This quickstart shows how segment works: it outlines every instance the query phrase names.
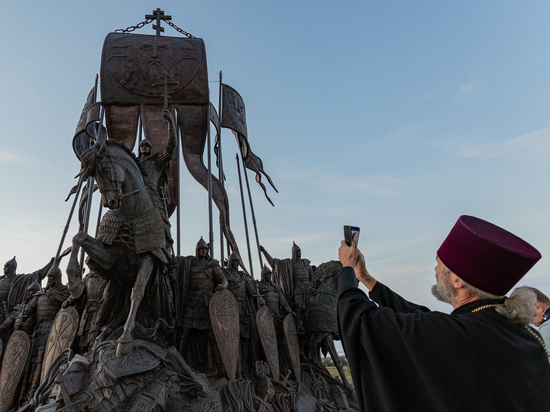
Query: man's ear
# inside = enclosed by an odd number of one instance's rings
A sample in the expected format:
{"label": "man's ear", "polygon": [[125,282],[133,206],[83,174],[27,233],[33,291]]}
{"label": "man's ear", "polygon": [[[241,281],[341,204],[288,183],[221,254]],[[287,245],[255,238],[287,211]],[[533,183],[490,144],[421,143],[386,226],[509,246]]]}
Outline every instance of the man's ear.
{"label": "man's ear", "polygon": [[538,314],[543,313],[547,310],[546,309],[540,302],[536,302],[535,305]]}
{"label": "man's ear", "polygon": [[453,286],[457,291],[465,287],[464,285],[464,281],[456,275],[455,274],[451,272],[450,276],[451,282],[451,283]]}

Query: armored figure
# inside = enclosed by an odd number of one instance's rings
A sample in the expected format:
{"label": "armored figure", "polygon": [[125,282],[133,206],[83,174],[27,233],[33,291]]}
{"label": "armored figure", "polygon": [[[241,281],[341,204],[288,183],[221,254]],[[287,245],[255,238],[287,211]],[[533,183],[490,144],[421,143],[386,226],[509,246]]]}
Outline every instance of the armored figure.
{"label": "armored figure", "polygon": [[[34,282],[40,282],[45,277],[53,262],[53,258],[46,266],[30,274],[16,274],[17,262],[15,257],[4,264],[4,275],[0,280],[0,323],[4,322],[16,305],[25,302],[27,288]],[[5,344],[9,338],[10,331],[6,329],[0,336]]]}
{"label": "armored figure", "polygon": [[[223,376],[224,368],[212,328],[209,312],[209,301],[217,288],[226,288],[228,283],[217,260],[211,259],[208,255],[208,246],[202,238],[196,245],[196,254],[194,258],[187,260],[188,269],[184,271],[183,292],[183,332],[180,339],[180,349],[186,360],[193,367],[210,364],[212,359],[215,363],[218,375]],[[205,360],[204,355],[209,352],[208,347],[213,355]]]}
{"label": "armored figure", "polygon": [[256,295],[255,285],[252,279],[244,272],[238,270],[240,259],[237,254],[231,253],[228,259],[226,271],[226,276],[228,283],[228,288],[234,295],[239,307],[240,354],[237,366],[237,377],[247,376],[248,372],[253,370],[255,359],[255,350],[257,343],[255,323],[255,316],[256,308],[254,304],[254,298]]}
{"label": "armored figure", "polygon": [[32,299],[23,312],[24,316],[36,315],[37,321],[35,328],[35,334],[31,346],[32,366],[30,395],[31,397],[40,383],[40,379],[44,354],[50,330],[53,322],[62,305],[69,297],[69,291],[66,285],[62,285],[61,271],[56,264],[48,272],[48,278],[46,288],[35,295],[36,299]]}
{"label": "armored figure", "polygon": [[105,289],[106,281],[100,276],[91,270],[83,279],[77,278],[77,283],[73,284],[69,281],[68,288],[71,294],[63,305],[75,305],[80,315],[80,321],[76,337],[78,348],[78,352],[82,354],[91,350],[97,337],[101,332],[100,326],[96,323],[98,312],[101,306],[101,300]]}
{"label": "armored figure", "polygon": [[12,330],[22,330],[30,336],[33,334],[34,328],[36,321],[34,314],[30,316],[25,316],[25,311],[26,307],[33,304],[32,301],[37,299],[34,295],[41,290],[39,283],[35,282],[28,287],[26,293],[26,301],[15,306],[10,314],[4,322],[0,326],[0,333]]}
{"label": "armored figure", "polygon": [[296,312],[296,316],[298,331],[301,335],[305,333],[304,325],[305,325],[306,300],[308,295],[310,283],[313,273],[309,260],[301,258],[301,248],[293,242],[292,255],[292,259],[280,259],[272,258],[262,245],[260,248],[273,270],[276,283],[282,286],[288,300],[291,301],[292,309]]}
{"label": "armored figure", "polygon": [[165,109],[163,112],[164,118],[169,122],[169,134],[168,139],[163,149],[159,152],[155,154],[151,154],[152,148],[151,142],[147,139],[141,141],[139,147],[139,158],[145,184],[150,197],[154,204],[160,212],[166,228],[166,238],[170,245],[174,242],[171,236],[169,217],[167,211],[167,205],[170,203],[168,185],[168,171],[169,163],[175,155],[176,147],[176,136],[173,117],[169,110]]}
{"label": "armored figure", "polygon": [[272,282],[272,272],[265,264],[261,273],[261,280],[258,285],[259,293],[273,316],[274,325],[277,336],[277,342],[279,358],[280,370],[282,371],[286,370],[286,348],[283,327],[283,318],[290,313],[294,313],[291,308],[286,299],[283,292],[282,287]]}

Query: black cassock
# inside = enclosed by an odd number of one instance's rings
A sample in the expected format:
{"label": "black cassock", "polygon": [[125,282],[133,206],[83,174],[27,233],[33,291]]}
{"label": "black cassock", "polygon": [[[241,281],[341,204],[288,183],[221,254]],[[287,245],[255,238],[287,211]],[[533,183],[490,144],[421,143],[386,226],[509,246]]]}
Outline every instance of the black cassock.
{"label": "black cassock", "polygon": [[372,301],[357,287],[353,267],[344,267],[339,274],[338,317],[341,336],[359,403],[364,410],[370,412],[437,411],[456,412],[550,411],[550,365],[543,347],[536,336],[537,332],[510,322],[492,307],[482,307],[503,301],[480,300],[463,305],[449,314],[435,312],[407,301],[378,281],[369,295],[380,307]]}

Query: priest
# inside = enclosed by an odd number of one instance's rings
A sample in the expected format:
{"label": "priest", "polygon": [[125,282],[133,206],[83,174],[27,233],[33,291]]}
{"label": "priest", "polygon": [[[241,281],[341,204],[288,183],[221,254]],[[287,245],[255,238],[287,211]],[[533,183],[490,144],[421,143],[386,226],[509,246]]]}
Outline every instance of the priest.
{"label": "priest", "polygon": [[[407,301],[370,275],[361,251],[342,242],[338,256],[343,266],[340,272],[337,304],[339,328],[359,403],[363,411],[438,411],[453,412],[550,410],[550,365],[547,358],[547,349],[539,334],[527,325],[534,316],[534,300],[506,299],[505,295],[531,268],[542,257],[536,249],[510,232],[483,220],[470,216],[461,216],[437,252],[435,269],[436,283],[432,291],[437,298],[452,305],[454,309],[451,314],[436,312]],[[357,287],[356,278],[369,289],[369,297]]]}

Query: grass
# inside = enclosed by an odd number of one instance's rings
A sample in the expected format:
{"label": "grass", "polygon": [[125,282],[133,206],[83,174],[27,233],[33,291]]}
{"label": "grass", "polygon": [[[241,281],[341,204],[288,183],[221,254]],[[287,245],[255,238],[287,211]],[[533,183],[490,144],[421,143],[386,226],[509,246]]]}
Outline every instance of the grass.
{"label": "grass", "polygon": [[[332,376],[335,378],[339,378],[341,376],[340,375],[336,367],[327,367],[327,369],[331,375]],[[345,366],[343,367],[345,375],[348,381],[351,385],[353,385],[353,381],[352,380],[349,368],[349,366]]]}

